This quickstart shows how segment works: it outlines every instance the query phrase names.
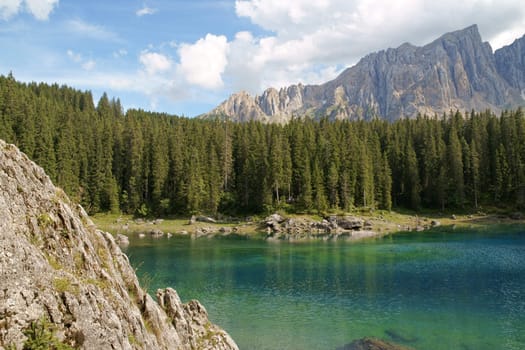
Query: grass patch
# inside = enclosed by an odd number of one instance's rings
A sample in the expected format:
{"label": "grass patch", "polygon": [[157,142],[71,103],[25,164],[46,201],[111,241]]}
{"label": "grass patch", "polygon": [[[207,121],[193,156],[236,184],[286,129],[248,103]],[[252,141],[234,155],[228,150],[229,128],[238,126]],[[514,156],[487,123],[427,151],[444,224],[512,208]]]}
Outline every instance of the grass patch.
{"label": "grass patch", "polygon": [[108,282],[108,281],[97,279],[89,278],[84,281],[87,283],[95,286],[102,290],[108,290],[110,289],[110,285]]}
{"label": "grass patch", "polygon": [[143,322],[145,326],[146,331],[151,334],[155,334],[153,327],[150,320],[148,319],[144,319],[143,317]]}
{"label": "grass patch", "polygon": [[63,267],[60,263],[56,258],[56,257],[52,255],[48,255],[47,258],[48,262],[53,269],[55,270],[59,270],[63,269]]}
{"label": "grass patch", "polygon": [[[444,211],[427,209],[418,211],[401,208],[391,211],[368,208],[353,208],[348,213],[336,210],[323,213],[287,212],[281,209],[278,213],[287,218],[305,219],[319,221],[323,219],[323,215],[356,216],[372,222],[372,230],[384,234],[388,234],[406,230],[412,230],[422,226],[429,227],[432,220],[438,221],[442,226],[455,225],[485,225],[493,223],[499,223],[502,219],[498,217],[509,213],[495,208],[480,208],[467,208],[455,210],[449,209]],[[217,223],[204,223],[198,222],[189,226],[189,217],[181,218],[167,217],[160,221],[150,220],[136,220],[130,215],[106,214],[97,214],[91,218],[100,229],[113,233],[135,234],[149,232],[154,229],[175,234],[185,231],[192,235],[200,228],[207,228],[214,232],[219,233],[221,228],[235,228],[233,234],[238,238],[243,237],[255,239],[265,239],[266,231],[259,223],[266,216],[254,216],[244,219],[250,221]]]}
{"label": "grass patch", "polygon": [[214,331],[210,322],[209,322],[204,326],[205,330],[205,334],[204,334],[199,338],[198,343],[199,348],[204,347],[207,345],[211,345],[214,346],[218,345],[218,340],[216,337],[219,333]]}
{"label": "grass patch", "polygon": [[138,342],[133,334],[129,334],[128,337],[128,341],[130,344],[131,345],[138,345]]}
{"label": "grass patch", "polygon": [[158,229],[165,233],[177,234],[185,231],[189,233],[193,233],[199,228],[213,228],[215,232],[219,232],[220,228],[237,228],[236,233],[242,235],[254,235],[260,232],[257,223],[263,218],[255,218],[252,224],[248,224],[245,222],[228,222],[208,223],[198,222],[189,226],[189,217],[185,218],[163,218],[161,222],[154,224],[154,220],[150,221],[144,221],[136,220],[130,215],[101,214],[97,214],[91,217],[95,224],[100,230],[109,232],[113,234],[136,234],[148,232],[154,229]]}
{"label": "grass patch", "polygon": [[38,216],[37,221],[40,228],[43,229],[47,228],[54,224],[54,222],[50,215],[47,213],[42,213],[42,214]]}
{"label": "grass patch", "polygon": [[54,287],[57,291],[61,293],[68,292],[75,295],[78,295],[80,291],[78,286],[72,284],[72,281],[68,278],[55,278],[53,282]]}
{"label": "grass patch", "polygon": [[76,270],[82,270],[82,269],[84,265],[84,257],[81,252],[76,251],[74,255],[74,262]]}

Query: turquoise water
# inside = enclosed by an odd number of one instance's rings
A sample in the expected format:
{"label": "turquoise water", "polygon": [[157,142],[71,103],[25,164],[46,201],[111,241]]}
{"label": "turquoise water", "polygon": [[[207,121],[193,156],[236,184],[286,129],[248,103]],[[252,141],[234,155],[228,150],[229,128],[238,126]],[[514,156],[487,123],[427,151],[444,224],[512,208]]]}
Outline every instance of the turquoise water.
{"label": "turquoise water", "polygon": [[218,323],[230,333],[242,350],[282,349],[287,350],[333,350],[358,338],[374,336],[423,350],[482,349],[525,349],[525,228],[494,227],[480,231],[443,230],[423,233],[402,233],[376,240],[355,243],[317,242],[294,244],[236,240],[203,239],[194,241],[187,239],[132,239],[127,252],[141,279],[153,291],[161,287],[170,286],[176,289],[183,300],[198,299],[205,305],[213,322]]}

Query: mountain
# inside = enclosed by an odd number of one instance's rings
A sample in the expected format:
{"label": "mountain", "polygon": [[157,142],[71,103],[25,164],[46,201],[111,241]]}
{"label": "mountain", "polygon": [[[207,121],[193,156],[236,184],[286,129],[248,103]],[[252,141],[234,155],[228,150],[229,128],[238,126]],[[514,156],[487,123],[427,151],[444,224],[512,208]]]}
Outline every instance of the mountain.
{"label": "mountain", "polygon": [[370,54],[360,60],[356,65],[345,70],[335,79],[320,85],[293,85],[282,89],[269,88],[260,96],[253,97],[245,92],[235,94],[201,118],[225,117],[237,121],[259,120],[265,122],[284,123],[296,117],[307,117],[316,118],[327,116],[331,119],[367,119],[381,117],[391,121],[404,117],[415,117],[418,113],[431,115],[447,113],[451,110],[480,110],[491,109],[496,112],[506,108],[525,105],[521,92],[525,87],[525,36],[514,43],[493,53],[489,43],[482,41],[477,26],[473,25],[465,29],[445,34],[430,44],[420,47],[406,43],[395,49],[389,49]]}
{"label": "mountain", "polygon": [[195,300],[183,305],[175,290],[169,288],[157,291],[158,303],[140,286],[134,270],[111,234],[97,230],[82,208],[69,200],[63,191],[53,185],[45,172],[14,146],[0,141],[0,349],[199,349],[238,350],[237,346],[225,331],[209,322],[205,308]]}
{"label": "mountain", "polygon": [[495,54],[496,66],[499,73],[512,87],[519,90],[523,98],[525,98],[525,34],[522,38],[515,40],[513,44],[502,48],[496,51]]}

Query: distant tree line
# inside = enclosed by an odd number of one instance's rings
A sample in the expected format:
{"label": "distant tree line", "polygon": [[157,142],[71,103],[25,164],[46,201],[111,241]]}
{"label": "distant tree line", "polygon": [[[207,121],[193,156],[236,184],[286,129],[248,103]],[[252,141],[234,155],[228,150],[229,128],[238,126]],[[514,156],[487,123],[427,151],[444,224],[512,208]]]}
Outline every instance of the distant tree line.
{"label": "distant tree line", "polygon": [[11,75],[0,77],[0,138],[15,144],[48,172],[50,178],[91,213],[106,211],[131,213],[141,215],[185,215],[195,213],[260,213],[278,209],[301,211],[350,210],[358,206],[389,210],[393,207],[419,208],[476,208],[483,205],[525,208],[525,118],[521,109],[503,112],[499,117],[490,112],[452,113],[438,117],[422,117],[401,120],[391,123],[382,120],[364,121],[295,120],[286,125],[265,125],[257,122],[234,123],[221,120],[205,121],[131,109],[124,113],[119,101],[103,95],[95,106],[90,92],[83,92],[64,86],[17,82]]}

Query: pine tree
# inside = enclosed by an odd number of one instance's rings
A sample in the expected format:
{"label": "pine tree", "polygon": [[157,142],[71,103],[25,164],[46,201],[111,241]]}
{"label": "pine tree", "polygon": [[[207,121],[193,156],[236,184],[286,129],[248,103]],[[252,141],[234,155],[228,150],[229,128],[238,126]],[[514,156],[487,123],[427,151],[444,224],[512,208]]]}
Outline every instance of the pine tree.
{"label": "pine tree", "polygon": [[453,204],[456,206],[463,206],[464,200],[464,175],[462,149],[461,144],[456,129],[452,126],[449,131],[447,150],[448,170],[449,177],[448,190],[448,196]]}
{"label": "pine tree", "polygon": [[313,192],[314,192],[313,199],[313,207],[319,212],[325,211],[328,207],[327,201],[325,193],[324,183],[322,173],[319,164],[320,162],[317,156],[314,161],[312,174]]}
{"label": "pine tree", "polygon": [[406,144],[406,148],[405,152],[406,156],[405,163],[405,182],[406,190],[408,197],[408,204],[411,208],[416,210],[420,209],[421,202],[420,195],[420,183],[418,167],[418,161],[411,141],[409,140]]}

